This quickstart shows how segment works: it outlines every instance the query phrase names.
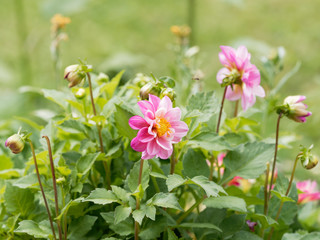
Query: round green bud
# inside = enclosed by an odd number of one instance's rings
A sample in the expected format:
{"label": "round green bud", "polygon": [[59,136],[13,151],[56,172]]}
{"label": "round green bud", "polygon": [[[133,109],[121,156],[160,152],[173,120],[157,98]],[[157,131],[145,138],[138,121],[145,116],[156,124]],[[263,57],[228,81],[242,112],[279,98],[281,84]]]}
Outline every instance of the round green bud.
{"label": "round green bud", "polygon": [[6,140],[5,145],[7,147],[9,147],[12,152],[12,153],[17,154],[21,152],[24,148],[25,144],[25,140],[23,139],[21,135],[17,134],[15,134],[11,136]]}
{"label": "round green bud", "polygon": [[80,100],[84,98],[86,96],[86,92],[84,88],[80,88],[76,91],[75,96],[76,98]]}
{"label": "round green bud", "polygon": [[164,98],[162,97],[167,96],[172,100],[170,101],[174,101],[174,100],[176,96],[176,95],[175,91],[171,88],[166,88],[164,89],[163,89],[160,95],[160,98]]}
{"label": "round green bud", "polygon": [[153,83],[149,82],[140,89],[140,97],[142,100],[146,100],[149,99],[149,94],[156,95],[154,96],[159,96],[161,92],[161,88],[157,86]]}

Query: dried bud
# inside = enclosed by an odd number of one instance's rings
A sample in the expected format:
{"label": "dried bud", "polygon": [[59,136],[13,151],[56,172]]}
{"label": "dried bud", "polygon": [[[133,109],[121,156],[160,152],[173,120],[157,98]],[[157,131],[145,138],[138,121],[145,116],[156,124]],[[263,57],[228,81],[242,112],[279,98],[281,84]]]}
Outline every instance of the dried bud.
{"label": "dried bud", "polygon": [[80,88],[76,91],[75,96],[76,98],[80,100],[84,98],[86,96],[86,92],[84,88]]}
{"label": "dried bud", "polygon": [[309,107],[305,104],[301,102],[306,99],[306,97],[301,95],[298,95],[294,96],[290,96],[286,97],[282,106],[277,107],[277,112],[283,114],[289,118],[297,122],[301,122],[302,123],[306,121],[306,117],[310,116],[313,114],[311,112],[307,111],[307,107]]}
{"label": "dried bud", "polygon": [[25,144],[25,141],[22,135],[18,134],[15,134],[11,136],[6,140],[5,145],[7,147],[9,147],[12,152],[12,153],[17,154],[21,152],[24,148]]}
{"label": "dried bud", "polygon": [[160,96],[160,98],[164,98],[162,97],[167,96],[172,100],[170,101],[174,101],[174,100],[176,96],[176,95],[175,91],[171,88],[166,88],[162,90]]}
{"label": "dried bud", "polygon": [[82,70],[82,65],[78,65],[78,64],[76,65],[71,65],[66,68],[65,69],[64,74],[64,78],[68,80],[69,82],[68,88],[69,86],[69,88],[73,87],[77,85],[85,78],[86,74],[86,72]]}
{"label": "dried bud", "polygon": [[154,96],[159,96],[161,91],[161,88],[157,86],[153,83],[149,82],[140,89],[140,98],[143,100],[147,100],[149,98],[149,94],[156,95]]}
{"label": "dried bud", "polygon": [[306,148],[301,146],[301,151],[298,155],[297,157],[301,162],[304,168],[309,169],[307,170],[314,168],[318,163],[318,157],[316,156],[311,153],[311,148],[312,150],[313,146],[312,144],[309,148]]}

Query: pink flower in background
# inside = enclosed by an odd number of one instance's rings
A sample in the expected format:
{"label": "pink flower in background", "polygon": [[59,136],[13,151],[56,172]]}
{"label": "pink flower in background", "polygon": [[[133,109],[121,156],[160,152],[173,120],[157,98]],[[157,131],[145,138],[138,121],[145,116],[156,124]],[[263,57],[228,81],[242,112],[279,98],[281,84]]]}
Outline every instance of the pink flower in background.
{"label": "pink flower in background", "polygon": [[253,222],[249,220],[246,221],[246,222],[251,232],[254,232],[255,231],[255,227],[257,224],[257,222]]}
{"label": "pink flower in background", "polygon": [[243,180],[243,178],[239,176],[237,176],[235,177],[226,184],[229,186],[235,186],[239,187],[241,184],[241,180]]}
{"label": "pink flower in background", "polygon": [[245,46],[241,46],[237,49],[227,46],[220,46],[222,51],[219,53],[219,57],[220,61],[224,68],[220,69],[217,75],[217,80],[221,85],[224,79],[229,77],[234,79],[234,83],[232,84],[233,90],[232,90],[231,86],[227,86],[226,98],[231,101],[235,101],[241,98],[241,102],[243,110],[246,111],[249,107],[253,106],[256,101],[256,96],[265,97],[265,93],[264,89],[260,85],[260,73],[256,66],[250,63],[251,56]]}
{"label": "pink flower in background", "polygon": [[182,138],[188,133],[188,127],[186,123],[180,120],[181,116],[181,111],[179,107],[173,108],[170,98],[166,96],[160,100],[160,98],[150,94],[148,100],[139,101],[138,104],[144,117],[138,116],[134,116],[130,118],[129,123],[130,127],[139,131],[136,137],[132,139],[131,146],[135,151],[142,152],[142,159],[150,159],[157,156],[163,159],[167,159],[171,156],[173,149],[172,144],[180,142]]}
{"label": "pink flower in background", "polygon": [[297,122],[301,122],[302,123],[306,121],[306,117],[310,116],[313,114],[311,112],[307,111],[307,107],[309,107],[305,104],[301,102],[306,99],[306,97],[301,95],[297,95],[295,96],[289,96],[284,99],[284,105],[288,106],[289,110],[289,111],[286,115],[291,119]]}
{"label": "pink flower in background", "polygon": [[303,192],[298,195],[298,203],[302,204],[311,201],[320,200],[320,192],[316,192],[317,186],[317,185],[316,181],[306,180],[307,181],[297,182],[296,185],[297,189]]}

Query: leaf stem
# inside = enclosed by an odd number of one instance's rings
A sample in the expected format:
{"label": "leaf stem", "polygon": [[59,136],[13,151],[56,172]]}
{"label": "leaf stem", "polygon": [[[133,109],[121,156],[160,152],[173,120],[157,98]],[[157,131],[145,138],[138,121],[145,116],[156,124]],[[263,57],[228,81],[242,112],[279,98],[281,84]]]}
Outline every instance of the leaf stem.
{"label": "leaf stem", "polygon": [[28,142],[29,142],[33,157],[34,161],[34,163],[38,180],[40,188],[45,205],[48,215],[51,228],[53,234],[53,238],[56,240],[56,237],[55,232],[51,215],[50,210],[48,205],[47,200],[45,196],[44,190],[41,182],[40,177],[37,161],[33,145],[31,140],[29,138]]}
{"label": "leaf stem", "polygon": [[190,213],[201,204],[206,197],[206,196],[203,197],[197,200],[195,204],[191,206],[188,210],[179,217],[177,221],[176,221],[178,225],[188,216],[189,216]]}
{"label": "leaf stem", "polygon": [[[55,170],[53,160],[52,151],[50,141],[51,140],[47,137],[49,136],[42,136],[42,138],[45,138],[46,142],[47,142],[49,158],[50,162],[50,166],[51,170],[53,184],[55,201],[55,207],[56,217],[60,216],[59,215],[59,207],[57,187],[56,181]],[[57,222],[59,234],[59,239],[62,240],[62,232],[61,227],[60,220],[57,219]]]}
{"label": "leaf stem", "polygon": [[219,134],[219,130],[221,119],[223,107],[226,93],[227,89],[227,85],[224,90],[224,91],[221,104],[220,109],[218,120],[216,131],[217,134]]}
{"label": "leaf stem", "polygon": [[[141,159],[140,162],[140,166],[138,182],[138,186],[140,186],[142,177],[143,167],[144,159]],[[139,238],[139,224],[136,220],[135,223],[135,238],[133,239],[138,240]],[[139,210],[140,208],[140,198],[139,193],[136,199],[136,210]]]}

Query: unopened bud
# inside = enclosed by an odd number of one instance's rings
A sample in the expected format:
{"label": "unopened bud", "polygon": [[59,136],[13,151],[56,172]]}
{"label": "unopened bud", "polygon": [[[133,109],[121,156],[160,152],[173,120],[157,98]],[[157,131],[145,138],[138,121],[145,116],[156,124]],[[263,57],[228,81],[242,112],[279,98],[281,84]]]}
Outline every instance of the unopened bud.
{"label": "unopened bud", "polygon": [[157,86],[153,83],[149,82],[140,89],[140,98],[143,100],[147,100],[149,98],[149,94],[156,95],[154,96],[159,96],[161,91],[161,88]]}
{"label": "unopened bud", "polygon": [[160,95],[160,98],[164,98],[162,97],[167,96],[172,100],[170,101],[174,101],[174,100],[176,96],[176,95],[175,91],[171,88],[166,88],[164,89],[163,89]]}
{"label": "unopened bud", "polygon": [[64,78],[68,80],[69,82],[69,83],[68,87],[70,88],[75,86],[79,84],[85,77],[86,73],[83,71],[82,70],[82,66],[78,64],[76,65],[71,65],[66,68],[65,69],[64,74]]}
{"label": "unopened bud", "polygon": [[76,91],[75,96],[76,98],[80,100],[84,98],[86,96],[86,92],[84,88],[80,88]]}
{"label": "unopened bud", "polygon": [[302,103],[306,98],[306,97],[301,95],[298,95],[294,96],[288,96],[284,101],[283,106],[278,107],[278,114],[279,112],[279,111],[288,117],[288,118],[293,120],[297,122],[305,122],[307,117],[312,115],[312,113],[306,110],[308,106],[306,104]]}
{"label": "unopened bud", "polygon": [[104,73],[101,72],[101,74],[100,72],[97,78],[97,81],[104,82],[108,82],[109,81],[109,77]]}
{"label": "unopened bud", "polygon": [[309,169],[307,170],[314,168],[318,163],[318,157],[314,155],[311,152],[312,147],[313,149],[313,145],[311,145],[308,149],[304,147],[301,147],[301,151],[303,151],[299,153],[297,157],[301,162],[304,168]]}
{"label": "unopened bud", "polygon": [[136,73],[136,77],[133,79],[133,83],[139,87],[141,88],[142,87],[148,83],[151,82],[151,78],[147,76],[142,73],[138,73],[137,75]]}
{"label": "unopened bud", "polygon": [[15,134],[11,136],[6,140],[5,145],[7,147],[9,147],[12,152],[12,153],[17,154],[21,152],[24,148],[25,144],[25,140],[23,138],[20,134]]}
{"label": "unopened bud", "polygon": [[56,183],[59,184],[60,184],[64,183],[66,179],[63,177],[59,177],[61,178],[56,179]]}

